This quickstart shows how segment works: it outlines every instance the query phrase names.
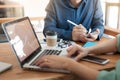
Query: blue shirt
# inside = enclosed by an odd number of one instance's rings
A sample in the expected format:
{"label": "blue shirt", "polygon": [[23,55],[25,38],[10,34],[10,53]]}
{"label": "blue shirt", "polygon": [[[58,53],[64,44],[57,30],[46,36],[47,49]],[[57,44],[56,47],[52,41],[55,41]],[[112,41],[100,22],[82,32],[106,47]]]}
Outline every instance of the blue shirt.
{"label": "blue shirt", "polygon": [[94,30],[95,32],[96,28],[99,28],[100,29],[100,33],[98,37],[99,40],[103,34],[104,30],[103,21],[103,15],[101,7],[100,0],[82,0],[82,1],[79,6],[78,8],[74,8],[72,5],[71,7],[70,0],[50,0],[50,1],[46,9],[47,13],[45,20],[45,24],[43,32],[45,36],[45,32],[49,30],[53,30],[57,32],[59,38],[62,38],[68,40],[72,40],[72,31],[74,26],[66,21],[69,20],[70,20],[76,23],[77,24],[82,24],[88,31],[91,26],[93,32]]}

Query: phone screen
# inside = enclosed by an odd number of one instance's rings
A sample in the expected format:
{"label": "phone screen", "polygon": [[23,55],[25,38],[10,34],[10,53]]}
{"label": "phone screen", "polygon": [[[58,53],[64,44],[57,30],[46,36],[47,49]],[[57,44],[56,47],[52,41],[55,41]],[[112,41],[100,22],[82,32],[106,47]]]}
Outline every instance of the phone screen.
{"label": "phone screen", "polygon": [[84,60],[97,63],[101,64],[105,64],[110,61],[107,59],[97,57],[88,55],[88,56],[83,57],[82,60]]}

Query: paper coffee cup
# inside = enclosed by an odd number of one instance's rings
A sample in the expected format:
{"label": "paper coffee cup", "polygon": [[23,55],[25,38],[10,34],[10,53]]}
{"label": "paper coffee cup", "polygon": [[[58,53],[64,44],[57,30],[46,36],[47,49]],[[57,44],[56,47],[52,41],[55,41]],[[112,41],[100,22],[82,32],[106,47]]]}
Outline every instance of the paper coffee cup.
{"label": "paper coffee cup", "polygon": [[47,31],[46,34],[46,38],[47,46],[56,46],[57,44],[57,33],[54,31]]}

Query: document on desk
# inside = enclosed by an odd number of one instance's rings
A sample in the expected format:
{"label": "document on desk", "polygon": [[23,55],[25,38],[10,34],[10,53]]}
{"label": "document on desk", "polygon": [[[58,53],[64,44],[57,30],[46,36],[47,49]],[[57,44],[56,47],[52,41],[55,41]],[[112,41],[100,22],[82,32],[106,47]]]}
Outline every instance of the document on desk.
{"label": "document on desk", "polygon": [[8,63],[2,62],[0,62],[0,73],[1,73],[11,68],[12,66],[13,65]]}

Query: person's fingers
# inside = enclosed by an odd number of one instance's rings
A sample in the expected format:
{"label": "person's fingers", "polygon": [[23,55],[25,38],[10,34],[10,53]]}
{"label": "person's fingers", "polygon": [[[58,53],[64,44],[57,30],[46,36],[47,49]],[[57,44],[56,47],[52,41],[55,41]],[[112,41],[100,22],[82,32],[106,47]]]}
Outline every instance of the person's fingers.
{"label": "person's fingers", "polygon": [[72,34],[76,35],[80,35],[81,31],[77,29],[73,29]]}
{"label": "person's fingers", "polygon": [[73,49],[70,53],[69,51],[69,56],[74,57],[75,60],[78,60],[86,54],[83,53],[83,49],[82,46],[78,45],[77,45],[73,48],[71,49]]}
{"label": "person's fingers", "polygon": [[80,35],[79,41],[80,40],[82,42],[86,42],[87,41],[86,36],[87,35]]}
{"label": "person's fingers", "polygon": [[100,30],[99,29],[95,29],[97,30],[89,34],[86,38],[87,41],[95,41],[97,38],[100,32]]}
{"label": "person's fingers", "polygon": [[81,26],[81,24],[80,24],[76,26],[73,26],[78,29],[79,29],[83,28]]}
{"label": "person's fingers", "polygon": [[44,60],[40,59],[38,59],[35,63],[35,65],[38,65],[44,62]]}
{"label": "person's fingers", "polygon": [[74,58],[75,61],[79,61],[82,57],[82,55],[79,55]]}
{"label": "person's fingers", "polygon": [[51,57],[48,55],[46,56],[44,56],[37,59],[39,60],[36,60],[35,65],[39,65],[45,62],[47,62],[51,59],[47,59]]}
{"label": "person's fingers", "polygon": [[79,26],[74,26],[79,29],[79,28],[82,29],[80,28],[84,29],[85,27],[81,24],[77,25]]}
{"label": "person's fingers", "polygon": [[85,27],[81,24],[80,25],[82,29],[83,29],[86,34],[87,32],[87,31]]}
{"label": "person's fingers", "polygon": [[73,46],[72,44],[71,47],[70,45],[67,49],[67,52],[70,52],[72,50]]}
{"label": "person's fingers", "polygon": [[86,42],[89,41],[95,41],[97,39],[95,37],[90,34],[89,33],[89,37],[85,37]]}
{"label": "person's fingers", "polygon": [[79,26],[74,26],[73,29],[74,31],[75,29],[80,32],[82,31],[83,33],[87,33],[87,31],[85,27],[81,24],[77,25]]}
{"label": "person's fingers", "polygon": [[75,57],[74,60],[78,61],[83,57],[85,56],[84,53],[81,53]]}
{"label": "person's fingers", "polygon": [[77,49],[74,48],[70,51],[69,51],[67,56],[69,57],[76,53]]}
{"label": "person's fingers", "polygon": [[96,40],[92,38],[88,38],[86,39],[87,41],[85,42],[90,41],[92,42]]}
{"label": "person's fingers", "polygon": [[78,40],[77,35],[79,35],[75,32],[72,32],[72,40],[77,41]]}
{"label": "person's fingers", "polygon": [[90,33],[88,37],[85,38],[89,41],[95,41],[97,38],[99,34],[94,32],[92,33]]}
{"label": "person's fingers", "polygon": [[88,41],[84,38],[80,38],[80,41],[82,42],[86,42]]}
{"label": "person's fingers", "polygon": [[85,29],[75,27],[74,29],[73,27],[73,32],[85,33],[87,32],[84,30]]}
{"label": "person's fingers", "polygon": [[44,67],[50,67],[51,69],[50,63],[48,62],[44,62],[40,64],[37,66]]}
{"label": "person's fingers", "polygon": [[75,46],[71,46],[73,47],[69,49],[71,50],[68,50],[68,55],[67,56],[69,57],[76,53],[79,49],[78,49],[77,45],[73,45]]}
{"label": "person's fingers", "polygon": [[[87,54],[85,53],[81,53],[74,58],[77,62],[78,61],[83,57],[87,56]],[[78,51],[78,53],[79,53],[79,52]]]}
{"label": "person's fingers", "polygon": [[97,30],[91,33],[93,35],[99,35],[100,31],[99,29],[95,29]]}

